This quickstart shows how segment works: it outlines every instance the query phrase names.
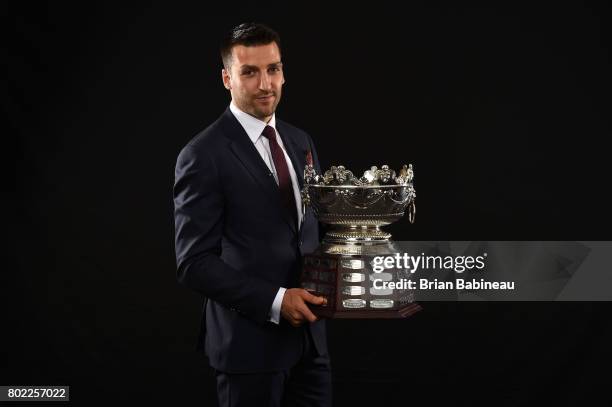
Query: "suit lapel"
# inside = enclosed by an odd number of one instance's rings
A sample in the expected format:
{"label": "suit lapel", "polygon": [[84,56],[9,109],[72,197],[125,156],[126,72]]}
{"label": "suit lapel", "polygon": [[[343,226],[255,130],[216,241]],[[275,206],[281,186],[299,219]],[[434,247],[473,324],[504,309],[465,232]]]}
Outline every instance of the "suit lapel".
{"label": "suit lapel", "polygon": [[[233,153],[263,189],[265,195],[269,196],[273,202],[277,205],[278,210],[291,228],[297,233],[296,226],[292,217],[281,204],[280,192],[273,175],[261,157],[259,153],[243,128],[228,108],[223,116],[224,130],[225,134],[231,141],[230,148]],[[293,162],[294,157],[290,157]],[[282,142],[285,143],[285,137]],[[289,155],[289,148],[287,148],[288,153]],[[294,163],[294,168],[297,170]],[[298,179],[300,178],[298,173]]]}
{"label": "suit lapel", "polygon": [[267,195],[273,196],[278,193],[278,188],[271,173],[266,165],[261,158],[257,150],[240,124],[228,108],[224,114],[224,129],[226,136],[231,140],[230,148],[234,154],[238,159],[265,191]]}

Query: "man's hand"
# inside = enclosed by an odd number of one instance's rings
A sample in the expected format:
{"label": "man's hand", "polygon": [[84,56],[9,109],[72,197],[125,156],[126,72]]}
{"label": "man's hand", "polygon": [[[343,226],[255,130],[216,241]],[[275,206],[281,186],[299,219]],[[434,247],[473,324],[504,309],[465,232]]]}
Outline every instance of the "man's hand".
{"label": "man's hand", "polygon": [[318,297],[311,294],[304,289],[298,288],[292,288],[286,290],[282,300],[281,311],[282,317],[289,321],[292,326],[297,327],[306,321],[313,322],[317,321],[318,318],[311,312],[306,303],[309,303],[317,305],[327,305],[327,300],[323,297]]}

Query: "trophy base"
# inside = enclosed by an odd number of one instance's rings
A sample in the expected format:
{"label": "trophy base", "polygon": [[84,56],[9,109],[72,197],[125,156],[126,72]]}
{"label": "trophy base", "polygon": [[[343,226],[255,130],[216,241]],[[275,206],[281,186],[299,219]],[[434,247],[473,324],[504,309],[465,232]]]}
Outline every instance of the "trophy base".
{"label": "trophy base", "polygon": [[320,317],[331,318],[384,319],[407,318],[423,308],[414,301],[414,294],[411,290],[383,288],[385,282],[398,282],[410,280],[412,276],[408,270],[394,269],[374,271],[374,258],[380,256],[394,256],[398,251],[391,240],[378,240],[347,243],[337,243],[332,239],[326,240],[311,254],[305,255],[300,286],[315,295],[325,297],[327,301],[327,306],[310,306],[313,313]]}

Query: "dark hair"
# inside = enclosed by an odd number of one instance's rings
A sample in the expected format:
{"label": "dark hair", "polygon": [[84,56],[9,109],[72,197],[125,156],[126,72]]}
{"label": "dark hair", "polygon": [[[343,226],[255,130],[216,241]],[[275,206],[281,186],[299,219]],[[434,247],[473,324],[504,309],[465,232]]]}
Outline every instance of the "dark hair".
{"label": "dark hair", "polygon": [[223,64],[226,70],[231,66],[232,48],[237,45],[249,46],[266,45],[275,42],[280,50],[280,37],[274,30],[264,24],[254,23],[243,23],[233,28],[223,39],[220,46],[220,51]]}

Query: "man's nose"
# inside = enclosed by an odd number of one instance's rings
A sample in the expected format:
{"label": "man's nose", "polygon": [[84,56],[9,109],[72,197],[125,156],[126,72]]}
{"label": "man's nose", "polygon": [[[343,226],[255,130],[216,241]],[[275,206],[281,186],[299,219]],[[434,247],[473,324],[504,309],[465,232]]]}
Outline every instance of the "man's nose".
{"label": "man's nose", "polygon": [[259,86],[260,90],[264,90],[266,91],[271,89],[271,80],[268,74],[267,73],[263,73],[260,78],[260,81]]}

